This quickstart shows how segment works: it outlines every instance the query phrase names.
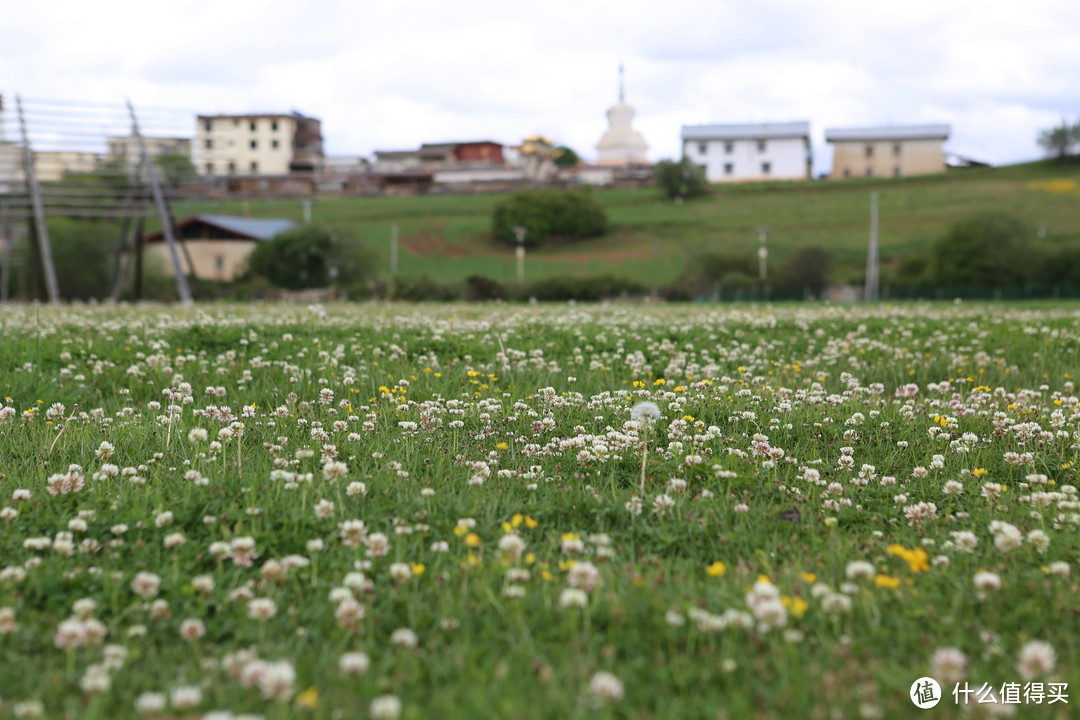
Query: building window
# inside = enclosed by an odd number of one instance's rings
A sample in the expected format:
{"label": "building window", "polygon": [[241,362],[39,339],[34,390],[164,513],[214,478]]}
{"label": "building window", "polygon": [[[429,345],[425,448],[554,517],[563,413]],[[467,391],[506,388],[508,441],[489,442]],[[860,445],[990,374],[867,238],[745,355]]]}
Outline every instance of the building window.
{"label": "building window", "polygon": [[207,174],[213,174],[214,170],[214,165],[212,162],[208,162],[207,164],[206,162],[205,169]]}
{"label": "building window", "polygon": [[234,127],[238,127],[240,123],[238,119],[234,119],[233,123],[234,125]]}
{"label": "building window", "polygon": [[251,123],[250,121],[250,131],[254,132],[255,130],[256,132],[256,122],[252,121]]}
{"label": "building window", "polygon": [[229,162],[228,165],[228,173],[231,175],[235,174],[236,171],[236,167],[235,162]]}
{"label": "building window", "polygon": [[206,139],[205,142],[205,148],[207,149],[211,149],[213,148],[213,144],[212,139]]}
{"label": "building window", "polygon": [[870,166],[866,170],[866,177],[872,177],[873,175],[873,170]]}
{"label": "building window", "polygon": [[211,121],[206,121],[204,124],[204,128],[206,132],[211,132],[212,128],[212,124]]}
{"label": "building window", "polygon": [[259,171],[258,170],[258,164],[255,160],[250,163],[250,171],[254,173]]}
{"label": "building window", "polygon": [[900,177],[901,173],[901,170],[899,166],[895,166],[893,170],[893,176],[896,177]]}
{"label": "building window", "polygon": [[250,149],[257,149],[257,141],[255,140],[251,140],[249,144],[250,144]]}
{"label": "building window", "polygon": [[893,152],[894,156],[899,156],[901,155],[901,151],[902,145],[899,143],[895,143],[893,146]]}
{"label": "building window", "polygon": [[732,154],[734,147],[734,143],[730,141],[726,141],[724,145],[724,149],[726,154]]}
{"label": "building window", "polygon": [[723,170],[725,175],[733,175],[734,169],[733,163],[724,163]]}
{"label": "building window", "polygon": [[868,157],[872,157],[873,155],[873,146],[869,144],[865,146],[865,156]]}
{"label": "building window", "polygon": [[766,152],[766,140],[757,140],[757,148],[758,152]]}
{"label": "building window", "polygon": [[761,173],[764,175],[770,175],[771,171],[771,162],[762,162],[761,165]]}
{"label": "building window", "polygon": [[707,154],[707,144],[703,142],[698,143],[698,152],[701,156]]}
{"label": "building window", "polygon": [[843,171],[843,177],[845,178],[849,178],[851,177],[851,173],[850,168],[845,168]]}
{"label": "building window", "polygon": [[274,150],[279,148],[279,140],[275,139],[271,141],[271,146]]}
{"label": "building window", "polygon": [[215,266],[216,270],[220,271],[224,270],[225,260],[224,255],[216,255],[215,258]]}
{"label": "building window", "polygon": [[277,121],[272,121],[271,124],[271,130],[273,131],[277,131],[278,129],[278,125]]}

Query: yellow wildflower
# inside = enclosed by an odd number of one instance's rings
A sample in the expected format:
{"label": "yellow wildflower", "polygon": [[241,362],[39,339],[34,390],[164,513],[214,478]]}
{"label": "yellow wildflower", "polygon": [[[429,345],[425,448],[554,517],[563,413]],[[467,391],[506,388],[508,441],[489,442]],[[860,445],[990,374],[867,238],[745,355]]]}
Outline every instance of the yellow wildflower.
{"label": "yellow wildflower", "polygon": [[801,596],[781,596],[781,601],[790,611],[793,616],[797,619],[801,619],[805,612],[809,606],[807,602]]}
{"label": "yellow wildflower", "polygon": [[726,566],[722,561],[717,561],[707,566],[706,571],[710,577],[723,577],[726,573]]}
{"label": "yellow wildflower", "polygon": [[465,536],[463,541],[467,546],[474,547],[480,545],[481,541],[480,537],[474,532],[470,532]]}
{"label": "yellow wildflower", "polygon": [[312,686],[304,691],[297,694],[296,701],[299,706],[309,709],[314,709],[318,707],[318,690],[316,686]]}
{"label": "yellow wildflower", "polygon": [[878,574],[875,579],[875,585],[879,588],[894,589],[898,587],[901,579],[883,574]]}

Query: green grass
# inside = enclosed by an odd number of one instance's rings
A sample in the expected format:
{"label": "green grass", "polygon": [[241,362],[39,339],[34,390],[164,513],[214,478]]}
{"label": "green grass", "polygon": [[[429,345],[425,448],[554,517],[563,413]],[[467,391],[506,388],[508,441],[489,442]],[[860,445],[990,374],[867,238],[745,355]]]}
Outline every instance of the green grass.
{"label": "green grass", "polygon": [[[870,192],[880,193],[880,254],[886,266],[908,254],[924,251],[954,223],[981,212],[996,211],[1016,215],[1031,227],[1033,240],[1039,223],[1049,223],[1048,245],[1080,243],[1080,213],[1076,212],[1080,189],[1080,164],[1042,162],[1007,167],[953,171],[938,175],[893,179],[754,184],[714,186],[713,196],[678,205],[661,198],[655,189],[595,191],[611,218],[612,231],[601,239],[529,252],[527,276],[618,274],[658,285],[676,280],[694,254],[714,249],[756,257],[758,225],[769,225],[770,264],[774,267],[796,248],[819,245],[833,252],[840,265],[837,280],[861,275],[868,237]],[[380,256],[380,274],[388,272],[390,226],[398,224],[402,245],[399,268],[403,274],[426,274],[445,280],[459,280],[475,273],[506,281],[514,279],[516,268],[512,249],[494,244],[490,238],[490,215],[499,195],[437,196],[319,199],[314,208],[315,221],[369,244]],[[243,213],[246,207],[252,216],[302,218],[299,201],[248,201],[198,205],[176,204],[177,216],[198,212]],[[1038,186],[1052,179],[1066,182],[1056,189]]]}
{"label": "green grass", "polygon": [[[161,720],[224,711],[273,719],[368,717],[378,696],[399,697],[403,718],[912,718],[909,686],[918,676],[937,675],[945,689],[935,717],[962,718],[934,653],[952,647],[967,659],[961,678],[971,684],[1068,683],[1069,705],[1019,706],[1019,718],[1069,718],[1080,684],[1080,537],[1077,532],[1077,332],[1075,303],[947,304],[865,306],[793,305],[776,307],[383,305],[8,308],[0,318],[0,402],[0,476],[0,717],[24,717],[39,702],[45,718],[136,718],[136,706],[190,687],[201,697],[188,709],[173,700],[143,714]],[[1053,667],[1017,666],[1033,640],[1053,646]],[[622,696],[605,700],[589,689],[600,671],[618,678]],[[662,415],[650,427],[629,425],[635,404],[655,401]],[[339,662],[347,652],[367,655],[366,672],[345,676]],[[362,519],[366,541],[350,545],[341,523]],[[979,592],[974,580],[981,571],[996,573],[1002,587]],[[57,646],[61,624],[84,631],[69,648]],[[66,474],[85,483],[76,492],[48,492]],[[156,575],[159,587],[136,594],[138,573]],[[586,594],[585,607],[562,607],[575,585]],[[249,537],[258,556],[246,564],[237,539]],[[252,615],[267,599],[277,611],[264,620]],[[259,659],[284,670],[275,686]],[[978,542],[966,553],[957,532],[970,532]],[[342,613],[362,606],[353,624]]]}

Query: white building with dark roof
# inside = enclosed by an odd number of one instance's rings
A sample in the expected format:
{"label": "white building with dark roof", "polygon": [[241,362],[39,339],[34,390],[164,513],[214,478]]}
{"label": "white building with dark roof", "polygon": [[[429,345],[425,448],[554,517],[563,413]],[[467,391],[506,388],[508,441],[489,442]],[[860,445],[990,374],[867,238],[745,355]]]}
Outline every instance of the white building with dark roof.
{"label": "white building with dark roof", "polygon": [[925,125],[825,129],[825,140],[833,146],[832,179],[860,177],[896,177],[943,172],[947,168],[944,144],[952,131],[948,124]]}
{"label": "white building with dark roof", "polygon": [[745,124],[718,124],[683,126],[681,136],[684,156],[705,169],[707,179],[711,182],[737,182],[771,180],[805,180],[811,177],[812,159],[810,141],[810,125],[806,120],[796,122]]}

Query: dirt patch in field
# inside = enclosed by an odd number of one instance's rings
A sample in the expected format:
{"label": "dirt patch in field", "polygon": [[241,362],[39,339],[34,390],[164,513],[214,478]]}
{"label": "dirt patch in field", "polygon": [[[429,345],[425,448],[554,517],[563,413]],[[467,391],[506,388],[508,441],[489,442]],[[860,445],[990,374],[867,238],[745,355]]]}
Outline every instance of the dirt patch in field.
{"label": "dirt patch in field", "polygon": [[408,251],[423,258],[435,253],[450,257],[468,257],[471,253],[464,248],[448,243],[441,235],[431,232],[401,238],[400,243]]}

